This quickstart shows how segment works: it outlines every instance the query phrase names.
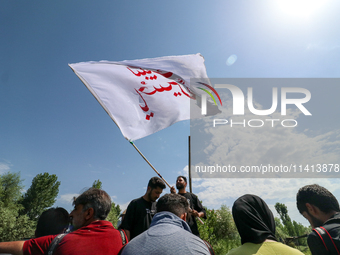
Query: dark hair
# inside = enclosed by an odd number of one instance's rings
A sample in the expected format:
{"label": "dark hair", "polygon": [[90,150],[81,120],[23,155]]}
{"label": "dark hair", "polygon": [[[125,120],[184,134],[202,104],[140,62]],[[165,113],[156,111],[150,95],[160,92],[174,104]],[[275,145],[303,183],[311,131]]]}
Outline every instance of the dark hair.
{"label": "dark hair", "polygon": [[184,183],[187,183],[187,178],[184,176],[178,176],[176,180],[180,179],[178,178],[184,178],[182,179],[186,182]]}
{"label": "dark hair", "polygon": [[86,209],[93,208],[94,210],[94,218],[97,219],[101,220],[105,220],[111,209],[111,199],[109,195],[103,190],[94,188],[90,188],[84,192],[80,195],[74,200],[73,205],[76,206],[80,204],[84,206],[83,211],[88,210]]}
{"label": "dark hair", "polygon": [[148,187],[152,188],[150,189],[154,189],[158,187],[159,187],[163,189],[167,188],[166,187],[166,186],[162,180],[158,177],[153,177],[149,180],[148,185]]}
{"label": "dark hair", "polygon": [[37,225],[35,232],[35,237],[40,237],[50,235],[56,235],[61,233],[66,229],[68,228],[70,220],[69,218],[69,214],[65,209],[61,207],[56,207],[58,208],[48,208],[50,209],[44,211],[40,216],[38,220]]}
{"label": "dark hair", "polygon": [[184,213],[188,213],[189,209],[189,205],[188,202],[185,197],[181,196],[182,195],[175,194],[169,193],[171,194],[166,194],[159,199],[156,206],[157,208],[157,212],[167,211],[172,213],[179,217]]}
{"label": "dark hair", "polygon": [[299,211],[302,215],[303,212],[308,212],[306,205],[306,203],[309,203],[319,208],[322,212],[327,213],[334,211],[338,212],[340,211],[339,206],[339,204],[337,200],[332,193],[325,188],[318,185],[319,184],[314,184],[312,185],[307,185],[299,189],[296,199],[297,207]]}

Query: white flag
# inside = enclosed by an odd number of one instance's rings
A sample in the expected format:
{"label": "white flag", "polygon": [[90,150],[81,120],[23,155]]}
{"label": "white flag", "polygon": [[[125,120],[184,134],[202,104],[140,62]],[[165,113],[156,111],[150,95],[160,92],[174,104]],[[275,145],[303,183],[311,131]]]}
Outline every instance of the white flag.
{"label": "white flag", "polygon": [[131,140],[139,139],[154,133],[182,120],[190,119],[190,101],[192,96],[190,88],[190,78],[207,78],[206,69],[204,63],[204,58],[199,54],[194,55],[172,56],[165,57],[116,62],[103,61],[97,62],[82,62],[69,65],[98,101],[118,126],[126,139]]}

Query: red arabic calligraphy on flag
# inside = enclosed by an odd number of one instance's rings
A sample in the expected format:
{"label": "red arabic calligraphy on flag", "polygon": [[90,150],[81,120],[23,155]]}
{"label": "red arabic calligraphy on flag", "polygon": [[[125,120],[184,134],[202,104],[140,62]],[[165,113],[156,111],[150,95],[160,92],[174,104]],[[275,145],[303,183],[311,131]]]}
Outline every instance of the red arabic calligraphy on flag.
{"label": "red arabic calligraphy on flag", "polygon": [[[178,78],[178,81],[164,81],[164,86],[162,83],[162,78],[158,78],[159,75],[164,77],[169,80],[173,74],[172,72],[167,72],[165,73],[159,70],[154,71],[148,70],[144,70],[140,68],[137,69],[137,73],[131,66],[126,68],[131,71],[135,76],[140,77],[145,79],[140,82],[141,86],[138,90],[136,88],[135,90],[139,95],[143,101],[144,105],[140,105],[141,109],[146,113],[146,120],[150,120],[151,117],[154,117],[154,112],[151,111],[147,103],[147,96],[151,96],[157,93],[166,92],[171,92],[176,97],[185,96],[189,98],[194,98],[190,94],[189,88],[182,88],[186,82]],[[145,101],[144,96],[146,99]]]}
{"label": "red arabic calligraphy on flag", "polygon": [[136,140],[156,132],[169,126],[178,121],[185,120],[190,118],[190,98],[194,98],[190,88],[190,78],[207,78],[203,57],[199,54],[194,55],[174,56],[157,58],[115,62],[104,61],[96,62],[84,62],[69,65],[98,101],[118,126],[126,139],[131,140]]}

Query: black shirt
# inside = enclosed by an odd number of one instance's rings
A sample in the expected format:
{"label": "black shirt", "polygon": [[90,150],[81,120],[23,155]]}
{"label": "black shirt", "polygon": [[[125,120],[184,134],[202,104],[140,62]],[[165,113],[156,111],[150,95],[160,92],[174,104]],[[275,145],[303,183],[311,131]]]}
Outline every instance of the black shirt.
{"label": "black shirt", "polygon": [[121,229],[125,229],[130,231],[130,240],[143,232],[148,229],[151,223],[153,217],[156,212],[156,202],[149,202],[147,201],[142,197],[131,201],[128,207],[124,218],[122,222]]}
{"label": "black shirt", "polygon": [[[339,251],[340,251],[340,213],[336,213],[336,214],[327,221],[326,221],[322,227],[324,227],[329,233],[334,243]],[[308,241],[308,245],[313,255],[325,255],[330,254],[328,255],[339,254],[336,252],[328,252],[318,234],[313,231],[313,232],[309,234],[307,241]]]}
{"label": "black shirt", "polygon": [[[198,212],[203,212],[204,214],[204,219],[206,219],[206,212],[204,208],[200,202],[198,198],[195,194],[188,192],[184,193],[177,193],[180,195],[184,196],[187,200],[189,204],[190,208],[195,210]],[[199,237],[200,236],[195,218],[189,213],[187,218],[187,222],[193,234]]]}

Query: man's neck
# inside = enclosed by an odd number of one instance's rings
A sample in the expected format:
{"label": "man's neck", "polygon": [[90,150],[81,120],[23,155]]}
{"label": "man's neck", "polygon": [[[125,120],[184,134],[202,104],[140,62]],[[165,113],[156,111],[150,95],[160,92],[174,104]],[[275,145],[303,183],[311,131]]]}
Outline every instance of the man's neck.
{"label": "man's neck", "polygon": [[187,193],[185,188],[181,188],[183,189],[179,189],[178,192],[179,193],[183,194],[186,193]]}
{"label": "man's neck", "polygon": [[150,202],[151,202],[147,193],[142,197],[145,201]]}
{"label": "man's neck", "polygon": [[90,221],[86,226],[96,222],[101,221],[100,219],[94,219]]}
{"label": "man's neck", "polygon": [[74,231],[78,230],[79,229],[87,226],[91,224],[92,223],[97,222],[95,221],[99,221],[99,219],[94,219],[92,218],[90,219],[84,223],[84,225],[79,228],[75,229]]}
{"label": "man's neck", "polygon": [[335,214],[339,212],[333,211],[329,212],[331,213],[324,214],[323,221],[324,219],[324,223],[328,220],[332,218],[332,216],[333,218]]}

